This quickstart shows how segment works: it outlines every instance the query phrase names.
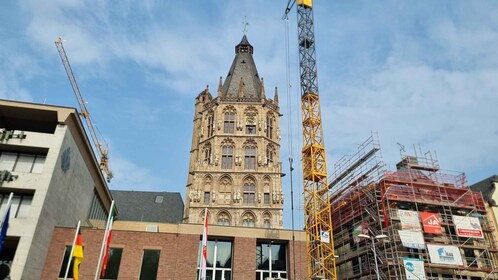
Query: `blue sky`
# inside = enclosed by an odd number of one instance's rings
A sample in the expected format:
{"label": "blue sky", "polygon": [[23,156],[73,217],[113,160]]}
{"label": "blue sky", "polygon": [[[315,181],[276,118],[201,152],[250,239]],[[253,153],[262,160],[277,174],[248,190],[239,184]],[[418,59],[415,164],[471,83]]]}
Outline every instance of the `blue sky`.
{"label": "blue sky", "polygon": [[[195,96],[208,85],[214,93],[220,76],[225,78],[234,56],[234,47],[242,38],[244,17],[249,23],[247,35],[255,50],[254,55],[260,76],[264,77],[267,91],[277,86],[280,92],[282,139],[281,154],[284,170],[288,170],[289,139],[293,139],[296,172],[294,176],[295,204],[302,204],[299,156],[301,137],[296,39],[296,11],[292,11],[289,21],[290,35],[291,81],[290,100],[294,116],[287,111],[285,46],[285,22],[281,19],[287,1],[240,0],[236,1],[74,1],[66,0],[44,1],[15,1],[7,0],[0,12],[0,98],[74,107],[78,107],[54,44],[56,37],[61,36],[82,93],[98,129],[110,145],[110,166],[116,176],[109,187],[117,189],[184,192],[187,175]],[[355,151],[356,146],[376,130],[379,134],[384,159],[392,169],[399,158],[399,142],[411,153],[413,145],[436,152],[441,168],[465,172],[470,184],[498,173],[498,27],[498,1],[342,1],[314,0],[319,85],[329,172],[338,159]],[[284,179],[286,193],[285,226],[290,227],[289,175]],[[302,227],[302,212],[296,213],[296,227]],[[287,126],[291,115],[294,124],[290,135]]]}

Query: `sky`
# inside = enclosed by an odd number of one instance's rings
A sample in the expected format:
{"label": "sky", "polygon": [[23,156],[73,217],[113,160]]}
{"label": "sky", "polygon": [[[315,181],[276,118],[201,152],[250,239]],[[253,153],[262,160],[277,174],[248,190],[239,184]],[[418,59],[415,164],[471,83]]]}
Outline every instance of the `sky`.
{"label": "sky", "polygon": [[[301,170],[299,161],[301,137],[296,12],[294,7],[287,21],[281,20],[288,0],[249,0],[225,1],[207,0],[177,1],[80,1],[64,0],[42,1],[29,0],[21,1],[6,0],[0,12],[0,99],[5,99],[74,107],[78,105],[54,44],[56,37],[61,36],[77,81],[100,137],[109,143],[110,167],[115,177],[109,185],[110,189],[179,192],[184,196],[187,177],[195,97],[208,86],[215,95],[220,75],[224,80],[235,55],[234,49],[244,34],[244,22],[248,23],[246,34],[254,49],[254,60],[269,93],[275,86],[279,87],[281,110],[281,160],[283,164],[286,199],[284,207],[284,227],[291,226],[289,155],[294,158],[293,180],[296,228],[303,227]],[[430,151],[435,155],[442,169],[466,173],[469,185],[498,173],[498,1],[388,1],[344,1],[314,0],[314,10],[319,92],[329,175],[333,172],[334,163],[344,156],[355,152],[357,146],[374,132],[378,132],[384,160],[392,170],[400,159],[400,147],[404,146],[407,154]]]}

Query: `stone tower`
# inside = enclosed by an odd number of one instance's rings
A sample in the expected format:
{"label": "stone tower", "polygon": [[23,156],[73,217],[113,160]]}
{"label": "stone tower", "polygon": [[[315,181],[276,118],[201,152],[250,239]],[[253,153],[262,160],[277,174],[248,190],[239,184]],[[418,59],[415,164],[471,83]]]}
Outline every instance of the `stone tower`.
{"label": "stone tower", "polygon": [[282,216],[284,197],[282,190],[282,168],[280,160],[280,142],[278,93],[276,87],[273,99],[266,98],[263,80],[259,75],[253,59],[253,48],[244,35],[241,41],[235,48],[235,58],[224,82],[220,79],[216,98],[212,96],[208,87],[196,97],[188,179],[186,188],[185,223],[203,223],[204,209],[208,209],[209,223],[221,225],[272,228],[282,228],[283,221]]}

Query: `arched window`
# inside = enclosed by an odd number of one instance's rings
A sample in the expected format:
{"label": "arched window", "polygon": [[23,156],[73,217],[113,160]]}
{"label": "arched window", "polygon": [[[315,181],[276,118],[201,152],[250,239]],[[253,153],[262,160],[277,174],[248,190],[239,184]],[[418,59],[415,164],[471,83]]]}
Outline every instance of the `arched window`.
{"label": "arched window", "polygon": [[255,169],[256,163],[256,148],[253,146],[249,146],[245,148],[245,161],[244,168],[247,169]]}
{"label": "arched window", "polygon": [[232,168],[233,160],[233,146],[229,146],[226,145],[222,146],[222,160],[221,165],[222,169],[230,169]]}
{"label": "arched window", "polygon": [[266,212],[265,214],[264,212],[263,219],[263,228],[271,228],[271,217],[270,213]]}
{"label": "arched window", "polygon": [[245,227],[255,227],[255,218],[253,214],[251,213],[245,213],[242,219],[242,225]]}
{"label": "arched window", "polygon": [[229,133],[233,134],[234,133],[235,123],[235,113],[233,112],[226,112],[224,116],[224,133]]}
{"label": "arched window", "polygon": [[230,226],[230,218],[228,214],[229,213],[223,212],[218,215],[217,224],[219,225],[226,226]]}
{"label": "arched window", "polygon": [[266,164],[268,164],[273,163],[273,159],[274,149],[272,145],[271,144],[267,146],[266,153],[266,162],[267,160]]}
{"label": "arched window", "polygon": [[243,204],[246,205],[255,205],[255,200],[256,190],[255,183],[252,181],[247,181],[244,185],[243,200]]}
{"label": "arched window", "polygon": [[211,159],[212,153],[211,145],[212,144],[208,143],[204,146],[204,160],[206,163],[211,164],[212,162],[212,157]]}

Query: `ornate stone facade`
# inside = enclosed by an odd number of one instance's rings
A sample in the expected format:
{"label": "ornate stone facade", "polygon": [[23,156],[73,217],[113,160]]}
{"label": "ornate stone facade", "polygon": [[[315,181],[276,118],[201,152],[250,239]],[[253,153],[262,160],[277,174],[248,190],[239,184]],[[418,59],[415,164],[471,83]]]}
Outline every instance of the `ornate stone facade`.
{"label": "ornate stone facade", "polygon": [[282,168],[280,160],[280,143],[278,94],[275,87],[274,99],[266,99],[263,80],[259,76],[252,57],[253,49],[245,36],[236,48],[236,55],[224,83],[220,77],[217,95],[214,99],[207,88],[196,97],[189,171],[186,189],[185,222],[192,223],[203,223],[204,209],[208,209],[209,223],[230,226],[240,226],[270,228],[282,228],[282,214],[284,199],[282,188]]}

